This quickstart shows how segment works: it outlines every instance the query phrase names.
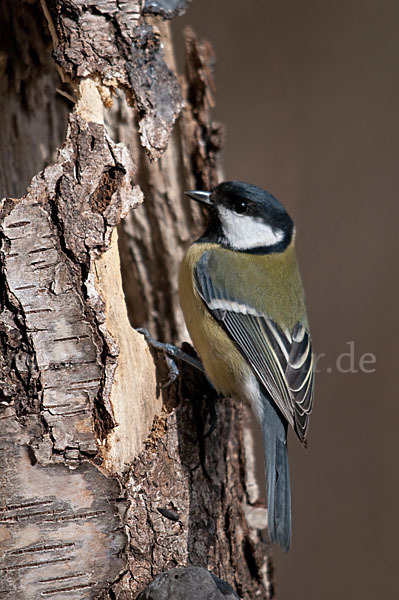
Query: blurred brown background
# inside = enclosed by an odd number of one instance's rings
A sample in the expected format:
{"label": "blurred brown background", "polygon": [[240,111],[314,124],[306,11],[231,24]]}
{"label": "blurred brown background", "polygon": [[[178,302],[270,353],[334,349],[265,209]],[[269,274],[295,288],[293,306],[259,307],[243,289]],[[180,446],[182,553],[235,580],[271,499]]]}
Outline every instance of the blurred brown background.
{"label": "blurred brown background", "polygon": [[[213,43],[217,57],[217,106],[215,117],[226,124],[227,132],[224,160],[226,179],[243,179],[266,188],[283,202],[298,225],[297,243],[316,352],[326,354],[320,359],[308,452],[291,435],[290,448],[293,500],[293,544],[288,556],[275,551],[278,600],[395,599],[399,597],[398,534],[399,487],[398,438],[399,397],[398,392],[398,271],[396,261],[399,174],[398,161],[399,122],[398,41],[399,3],[378,0],[317,0],[272,2],[266,1],[194,0],[186,17],[174,21],[177,34],[186,23]],[[336,359],[348,349],[353,340],[356,373],[338,373]],[[363,353],[375,354],[375,373],[363,373],[358,363]],[[349,369],[348,356],[341,364]]]}

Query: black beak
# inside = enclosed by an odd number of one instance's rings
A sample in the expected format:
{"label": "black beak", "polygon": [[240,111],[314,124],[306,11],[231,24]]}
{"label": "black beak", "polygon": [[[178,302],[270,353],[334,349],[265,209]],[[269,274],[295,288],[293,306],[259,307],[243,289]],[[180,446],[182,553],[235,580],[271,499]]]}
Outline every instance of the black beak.
{"label": "black beak", "polygon": [[184,192],[186,196],[198,202],[209,205],[213,205],[210,199],[211,193],[212,192],[204,191],[200,191],[194,190],[192,191],[188,191]]}

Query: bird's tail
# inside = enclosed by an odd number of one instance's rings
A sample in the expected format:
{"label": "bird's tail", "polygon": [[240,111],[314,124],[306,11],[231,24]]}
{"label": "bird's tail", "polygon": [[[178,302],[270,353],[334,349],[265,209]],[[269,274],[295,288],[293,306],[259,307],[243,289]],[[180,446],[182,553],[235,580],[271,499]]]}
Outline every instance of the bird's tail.
{"label": "bird's tail", "polygon": [[268,525],[269,537],[273,543],[277,543],[285,553],[289,550],[291,539],[291,500],[287,445],[287,426],[278,412],[267,398],[263,398],[263,404],[260,417],[264,446],[266,470],[268,514]]}

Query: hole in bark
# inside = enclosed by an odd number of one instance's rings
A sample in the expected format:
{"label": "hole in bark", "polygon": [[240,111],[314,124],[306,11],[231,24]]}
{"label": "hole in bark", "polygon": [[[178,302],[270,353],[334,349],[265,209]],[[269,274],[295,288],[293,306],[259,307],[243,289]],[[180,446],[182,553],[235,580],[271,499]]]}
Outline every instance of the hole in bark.
{"label": "hole in bark", "polygon": [[[125,173],[124,169],[116,167],[111,167],[103,172],[98,186],[89,199],[91,210],[96,213],[104,213],[111,201],[112,196],[119,187]],[[93,138],[91,143],[93,145]]]}
{"label": "hole in bark", "polygon": [[252,577],[259,581],[260,581],[258,568],[253,554],[253,550],[251,546],[250,541],[246,539],[243,546],[243,553],[250,572]]}
{"label": "hole in bark", "polygon": [[37,462],[36,456],[35,455],[31,447],[29,446],[27,446],[27,451],[30,462],[33,467]]}

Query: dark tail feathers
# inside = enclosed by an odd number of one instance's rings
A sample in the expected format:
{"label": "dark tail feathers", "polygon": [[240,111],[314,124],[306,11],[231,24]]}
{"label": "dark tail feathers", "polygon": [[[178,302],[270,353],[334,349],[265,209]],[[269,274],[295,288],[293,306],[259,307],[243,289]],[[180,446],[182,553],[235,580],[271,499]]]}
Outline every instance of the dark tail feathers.
{"label": "dark tail feathers", "polygon": [[286,434],[286,425],[277,411],[268,399],[264,398],[262,410],[261,424],[264,446],[266,469],[268,516],[268,525],[269,537],[273,543],[277,543],[284,552],[288,552],[291,541],[291,506],[290,483]]}

